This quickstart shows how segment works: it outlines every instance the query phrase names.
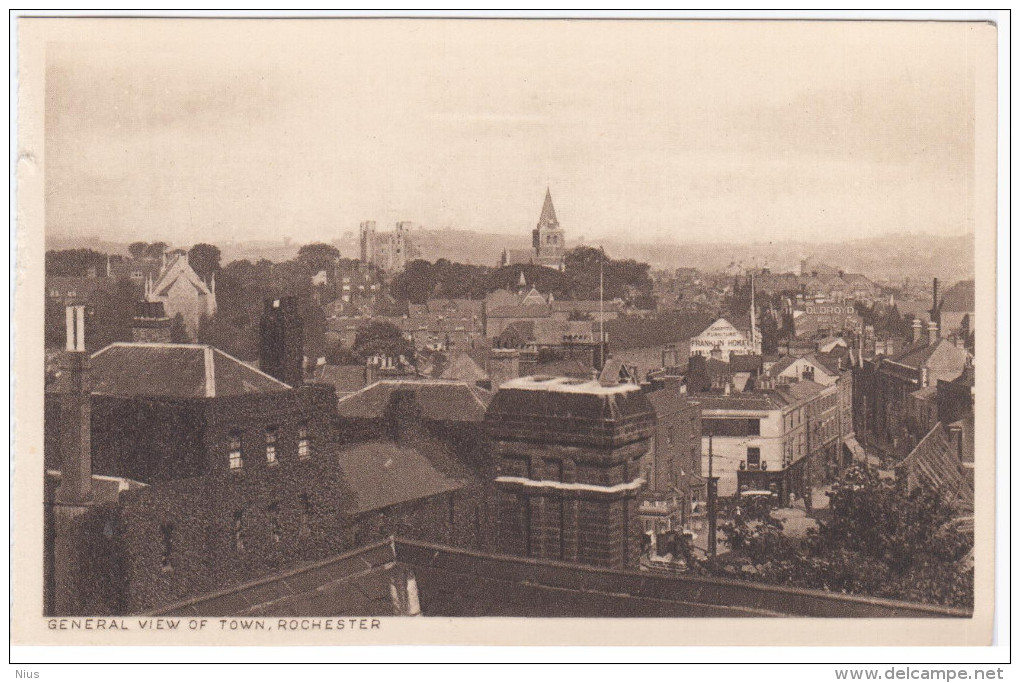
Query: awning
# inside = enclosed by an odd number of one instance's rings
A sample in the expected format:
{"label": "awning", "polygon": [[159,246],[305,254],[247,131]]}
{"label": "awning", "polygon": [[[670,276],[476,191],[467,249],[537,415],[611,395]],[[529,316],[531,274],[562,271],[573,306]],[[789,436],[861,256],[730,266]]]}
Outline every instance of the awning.
{"label": "awning", "polygon": [[880,464],[880,460],[876,455],[869,456],[863,447],[858,442],[854,436],[844,438],[844,445],[848,450],[855,461],[866,462],[870,465],[877,466]]}

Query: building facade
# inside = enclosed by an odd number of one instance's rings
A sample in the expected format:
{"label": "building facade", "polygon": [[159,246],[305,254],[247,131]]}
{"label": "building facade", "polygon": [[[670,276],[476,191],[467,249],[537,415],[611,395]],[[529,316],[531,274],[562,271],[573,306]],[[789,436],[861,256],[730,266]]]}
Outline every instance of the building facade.
{"label": "building facade", "polygon": [[497,536],[500,549],[509,554],[618,568],[636,567],[642,550],[638,499],[645,484],[643,468],[655,427],[655,411],[645,395],[634,384],[604,387],[591,380],[544,377],[526,377],[504,383],[488,407],[485,422],[498,466],[496,481],[499,508]]}
{"label": "building facade", "polygon": [[696,336],[690,339],[690,355],[697,355],[717,358],[728,362],[731,353],[761,355],[761,338],[757,331],[752,329],[747,331],[741,330],[721,317]]}

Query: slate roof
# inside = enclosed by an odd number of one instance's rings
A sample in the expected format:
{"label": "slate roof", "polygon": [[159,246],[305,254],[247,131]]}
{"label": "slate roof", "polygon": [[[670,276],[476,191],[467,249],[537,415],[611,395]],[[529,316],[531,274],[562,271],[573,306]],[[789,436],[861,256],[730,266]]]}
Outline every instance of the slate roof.
{"label": "slate roof", "polygon": [[486,314],[488,318],[520,318],[524,319],[543,318],[550,317],[552,313],[551,306],[541,304],[525,305],[519,304],[517,305],[501,306],[490,309]]}
{"label": "slate roof", "polygon": [[441,373],[440,378],[450,380],[459,380],[471,382],[482,381],[488,379],[488,375],[482,367],[476,362],[472,356],[462,351],[454,354],[450,360],[448,365]]}
{"label": "slate roof", "polygon": [[690,314],[671,312],[647,318],[642,317],[622,316],[613,320],[607,320],[604,325],[609,342],[609,346],[612,351],[659,346],[673,343],[686,342],[692,337],[696,336],[713,322],[714,317],[706,314]]}
{"label": "slate roof", "polygon": [[591,379],[595,369],[587,365],[576,359],[562,359],[536,364],[533,369],[533,374],[578,378]]}
{"label": "slate roof", "polygon": [[416,378],[409,379],[381,380],[339,400],[338,409],[340,416],[348,418],[377,419],[382,418],[395,390],[413,391],[422,409],[422,418],[432,421],[467,422],[479,422],[483,420],[489,397],[487,392],[461,381]]}
{"label": "slate roof", "polygon": [[974,280],[967,280],[958,282],[952,287],[945,291],[942,297],[941,308],[942,312],[973,312],[975,309],[975,284]]}
{"label": "slate roof", "polygon": [[[190,398],[206,398],[288,390],[290,386],[250,366],[218,349],[203,344],[139,343],[116,342],[91,355],[91,372],[92,390],[93,394],[133,397]],[[59,377],[52,390],[62,391],[62,384]],[[211,361],[211,367],[207,366],[207,355]]]}
{"label": "slate roof", "polygon": [[362,389],[365,385],[366,368],[362,365],[335,365],[328,364],[316,367],[313,372],[311,382],[329,384],[335,387],[339,397]]}
{"label": "slate roof", "polygon": [[161,608],[156,614],[213,617],[237,615],[286,617],[385,616],[399,614],[393,588],[407,586],[413,578],[423,616],[584,617],[764,617],[768,616],[905,618],[912,617],[967,617],[967,611],[929,605],[732,580],[683,575],[663,575],[485,553],[399,538],[390,538],[323,560],[278,573],[227,589]]}
{"label": "slate roof", "polygon": [[425,455],[413,448],[388,441],[368,441],[345,447],[338,454],[341,468],[355,498],[353,510],[356,514],[381,509],[405,502],[427,498],[461,488],[464,483],[440,472]]}
{"label": "slate roof", "polygon": [[899,475],[911,474],[920,482],[938,492],[947,502],[972,510],[974,503],[974,492],[964,472],[964,468],[945,433],[942,423],[938,423],[917,445],[906,457],[893,467]]}

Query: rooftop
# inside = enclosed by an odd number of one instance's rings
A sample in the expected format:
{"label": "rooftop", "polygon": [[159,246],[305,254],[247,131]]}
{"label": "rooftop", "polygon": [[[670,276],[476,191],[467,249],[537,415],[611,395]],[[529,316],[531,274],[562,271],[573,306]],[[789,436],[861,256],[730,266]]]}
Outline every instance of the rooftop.
{"label": "rooftop", "polygon": [[[116,342],[91,355],[91,371],[92,393],[119,396],[141,396],[171,398],[207,398],[287,390],[290,386],[216,348],[202,344],[138,343]],[[61,391],[62,383],[59,377],[52,390]]]}
{"label": "rooftop", "polygon": [[433,421],[478,422],[483,421],[489,397],[488,393],[463,381],[419,378],[381,380],[339,400],[338,409],[340,417],[377,419],[382,417],[394,394],[398,390],[413,391],[422,409],[422,418]]}
{"label": "rooftop", "polygon": [[[407,603],[419,605],[423,616],[558,617],[850,617],[899,618],[968,617],[965,611],[914,603],[775,586],[742,581],[597,568],[553,561],[497,555],[392,537],[325,560],[163,608],[155,614],[209,616],[380,616],[408,614]],[[413,591],[417,601],[406,598]]]}
{"label": "rooftop", "polygon": [[632,384],[620,384],[604,386],[596,380],[567,377],[557,377],[545,375],[534,375],[513,379],[501,385],[501,391],[514,389],[523,390],[596,395],[603,396],[640,392],[640,387]]}
{"label": "rooftop", "polygon": [[357,500],[352,507],[355,513],[379,510],[396,504],[430,497],[461,488],[463,483],[440,472],[425,455],[413,448],[388,441],[367,441],[344,447],[338,452],[341,468]]}

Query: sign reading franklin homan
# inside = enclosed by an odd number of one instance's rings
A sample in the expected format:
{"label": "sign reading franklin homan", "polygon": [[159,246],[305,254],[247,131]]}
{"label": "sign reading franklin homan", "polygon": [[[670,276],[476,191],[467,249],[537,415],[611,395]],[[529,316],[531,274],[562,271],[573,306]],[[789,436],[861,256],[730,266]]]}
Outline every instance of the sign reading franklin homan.
{"label": "sign reading franklin homan", "polygon": [[20,19],[16,347],[14,643],[37,644],[557,643],[562,644],[983,644],[991,639],[994,499],[994,273],[995,235],[995,26],[976,23],[418,20]]}

